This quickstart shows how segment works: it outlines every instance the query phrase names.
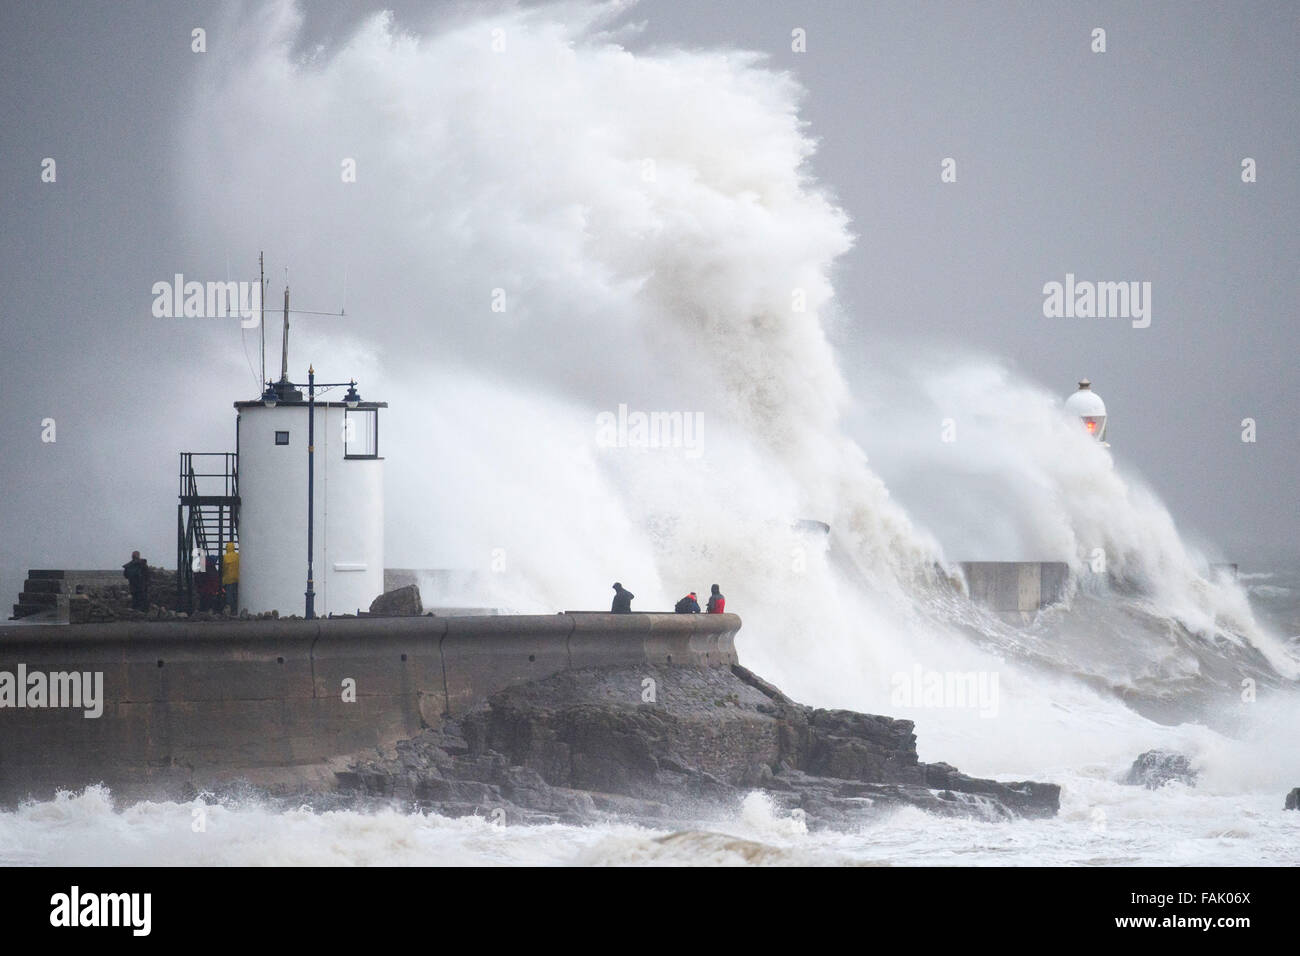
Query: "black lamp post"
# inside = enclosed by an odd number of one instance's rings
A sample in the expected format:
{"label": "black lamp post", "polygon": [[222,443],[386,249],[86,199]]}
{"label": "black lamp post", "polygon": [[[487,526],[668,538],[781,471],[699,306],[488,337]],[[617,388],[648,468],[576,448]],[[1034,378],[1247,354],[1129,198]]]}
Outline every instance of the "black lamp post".
{"label": "black lamp post", "polygon": [[315,597],[313,567],[314,521],[314,397],[315,388],[314,366],[309,365],[308,401],[309,419],[308,452],[308,489],[307,574],[305,597],[305,619],[310,620],[315,619],[314,602]]}
{"label": "black lamp post", "polygon": [[[313,560],[314,544],[314,438],[315,378],[314,367],[309,366],[308,389],[309,432],[308,437],[307,576],[305,595],[305,618],[310,620],[315,618],[314,564]],[[267,407],[272,408],[293,389],[298,387],[283,377],[279,383],[268,383],[261,399]],[[361,401],[354,379],[347,383],[321,383],[320,387],[324,388],[348,386],[348,390],[344,397],[344,403],[348,409],[355,409]],[[297,393],[297,400],[301,400],[301,393]]]}

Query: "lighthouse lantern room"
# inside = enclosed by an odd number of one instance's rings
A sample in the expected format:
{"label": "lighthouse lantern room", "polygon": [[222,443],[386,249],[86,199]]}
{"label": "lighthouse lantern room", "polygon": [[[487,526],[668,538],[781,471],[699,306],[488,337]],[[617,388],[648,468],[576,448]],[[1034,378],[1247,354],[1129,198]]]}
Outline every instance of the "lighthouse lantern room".
{"label": "lighthouse lantern room", "polygon": [[1092,390],[1092,384],[1089,379],[1085,378],[1078,382],[1078,389],[1066,399],[1065,406],[1067,413],[1078,417],[1089,434],[1099,443],[1106,444],[1107,414],[1106,407],[1100,396]]}

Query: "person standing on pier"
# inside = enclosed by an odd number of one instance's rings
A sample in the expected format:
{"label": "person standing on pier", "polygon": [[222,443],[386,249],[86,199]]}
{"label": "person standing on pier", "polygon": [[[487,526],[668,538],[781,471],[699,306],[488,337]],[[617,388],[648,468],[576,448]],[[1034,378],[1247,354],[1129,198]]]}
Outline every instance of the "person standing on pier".
{"label": "person standing on pier", "polygon": [[221,561],[221,578],[225,596],[226,605],[232,615],[238,615],[238,603],[239,557],[233,542],[226,542],[225,551]]}
{"label": "person standing on pier", "polygon": [[693,613],[700,613],[701,609],[696,596],[695,592],[691,592],[677,602],[674,609],[676,613],[684,614]]}
{"label": "person standing on pier", "polygon": [[131,561],[123,565],[124,575],[128,582],[132,600],[132,608],[136,610],[148,611],[148,587],[150,571],[146,560],[142,558],[138,550],[132,553]]}
{"label": "person standing on pier", "polygon": [[634,594],[624,588],[621,583],[617,582],[612,586],[616,593],[613,599],[611,609],[611,613],[620,614],[631,614],[631,602],[634,598]]}

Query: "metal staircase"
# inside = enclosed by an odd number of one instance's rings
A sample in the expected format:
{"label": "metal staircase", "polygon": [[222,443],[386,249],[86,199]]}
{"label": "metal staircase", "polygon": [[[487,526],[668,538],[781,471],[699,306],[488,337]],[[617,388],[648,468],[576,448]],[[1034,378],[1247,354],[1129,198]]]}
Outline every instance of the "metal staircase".
{"label": "metal staircase", "polygon": [[221,558],[227,542],[233,542],[238,549],[239,496],[238,491],[238,455],[234,453],[205,453],[181,452],[180,463],[177,523],[177,601],[179,609],[191,612],[195,609],[195,574],[204,570],[205,555]]}

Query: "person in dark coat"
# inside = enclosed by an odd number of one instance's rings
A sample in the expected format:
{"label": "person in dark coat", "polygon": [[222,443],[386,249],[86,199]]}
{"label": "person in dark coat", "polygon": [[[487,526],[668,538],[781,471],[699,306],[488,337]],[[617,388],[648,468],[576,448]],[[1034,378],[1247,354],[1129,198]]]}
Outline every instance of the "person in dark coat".
{"label": "person in dark coat", "polygon": [[707,613],[712,614],[720,614],[725,612],[725,597],[721,594],[718,583],[711,586],[711,595],[707,603]]}
{"label": "person in dark coat", "polygon": [[675,606],[675,613],[683,614],[696,613],[700,613],[701,609],[694,591],[690,593],[678,601]]}
{"label": "person in dark coat", "polygon": [[134,551],[130,561],[123,565],[124,575],[128,582],[132,600],[132,609],[145,611],[149,608],[147,599],[150,571],[146,560],[140,557],[140,551]]}
{"label": "person in dark coat", "polygon": [[194,574],[195,586],[199,599],[199,611],[216,611],[220,609],[222,597],[221,576],[215,556],[210,554],[206,556],[205,571]]}
{"label": "person in dark coat", "polygon": [[611,613],[622,614],[631,614],[631,602],[635,596],[632,593],[624,588],[621,583],[616,582],[613,587],[616,593],[613,599],[611,609]]}

